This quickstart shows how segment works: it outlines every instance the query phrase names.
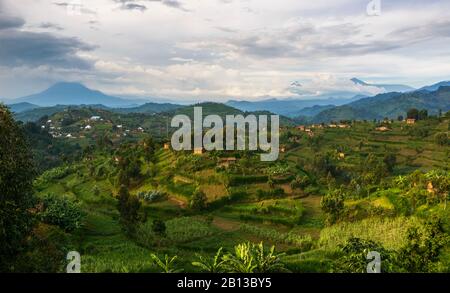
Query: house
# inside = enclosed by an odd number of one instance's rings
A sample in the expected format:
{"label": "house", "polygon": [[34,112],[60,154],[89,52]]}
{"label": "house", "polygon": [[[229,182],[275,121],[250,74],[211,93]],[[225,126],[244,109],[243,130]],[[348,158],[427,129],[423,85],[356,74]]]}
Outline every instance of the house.
{"label": "house", "polygon": [[137,130],[140,132],[144,132],[144,129],[142,127],[138,127]]}
{"label": "house", "polygon": [[99,116],[93,116],[89,119],[92,121],[97,121],[101,119],[101,117]]}
{"label": "house", "polygon": [[341,128],[350,128],[350,125],[344,124],[339,124],[338,127]]}
{"label": "house", "polygon": [[327,127],[332,128],[337,128],[337,125],[335,124],[329,124],[329,126]]}
{"label": "house", "polygon": [[301,125],[299,126],[296,127],[296,128],[301,131],[304,131],[305,130],[305,126]]}
{"label": "house", "polygon": [[88,125],[83,129],[87,130],[91,130],[93,128],[89,125]]}
{"label": "house", "polygon": [[313,131],[309,128],[306,128],[304,131],[308,133],[312,132]]}
{"label": "house", "polygon": [[381,132],[385,132],[391,130],[389,128],[385,126],[380,126],[382,127],[377,127],[376,130]]}
{"label": "house", "polygon": [[73,137],[70,133],[66,135],[66,138],[73,138]]}
{"label": "house", "polygon": [[285,146],[281,146],[280,148],[280,152],[283,153],[287,152],[286,151],[286,147]]}
{"label": "house", "polygon": [[231,165],[236,163],[237,161],[238,160],[234,157],[230,157],[228,158],[220,158],[219,161],[219,166],[224,167],[229,167]]}
{"label": "house", "polygon": [[168,143],[164,143],[163,147],[165,151],[166,150],[170,150],[170,144]]}
{"label": "house", "polygon": [[204,153],[204,149],[203,147],[197,148],[199,147],[195,148],[194,149],[194,154],[197,155],[202,155]]}
{"label": "house", "polygon": [[338,155],[339,159],[345,159],[345,154],[343,152],[339,152]]}
{"label": "house", "polygon": [[415,119],[410,118],[406,120],[406,123],[410,125],[415,124],[416,120],[417,119]]}

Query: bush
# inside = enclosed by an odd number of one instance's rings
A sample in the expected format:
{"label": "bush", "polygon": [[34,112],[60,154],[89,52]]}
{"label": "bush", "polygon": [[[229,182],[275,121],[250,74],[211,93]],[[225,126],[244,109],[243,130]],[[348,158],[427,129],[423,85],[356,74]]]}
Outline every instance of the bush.
{"label": "bush", "polygon": [[78,229],[82,226],[82,222],[84,215],[80,207],[79,203],[72,201],[65,197],[59,197],[55,195],[51,194],[45,196],[42,200],[42,211],[38,215],[41,220],[46,223],[59,226],[62,229],[69,232]]}
{"label": "bush", "polygon": [[229,186],[235,186],[248,184],[259,183],[266,183],[268,180],[268,176],[264,175],[243,176],[239,175],[234,175],[229,177]]}
{"label": "bush", "polygon": [[448,133],[440,132],[442,133],[437,133],[435,136],[435,141],[438,145],[443,146],[449,145],[449,138],[447,134]]}
{"label": "bush", "polygon": [[198,189],[193,193],[190,203],[190,207],[194,210],[197,211],[201,211],[207,208],[207,198],[204,192]]}
{"label": "bush", "polygon": [[167,194],[162,191],[155,190],[153,191],[146,191],[148,192],[143,191],[138,193],[137,196],[138,198],[150,203],[160,201],[165,199]]}
{"label": "bush", "polygon": [[281,197],[285,196],[285,192],[284,189],[280,188],[277,188],[272,190],[266,191],[259,189],[258,189],[256,193],[258,198],[259,199],[274,198]]}

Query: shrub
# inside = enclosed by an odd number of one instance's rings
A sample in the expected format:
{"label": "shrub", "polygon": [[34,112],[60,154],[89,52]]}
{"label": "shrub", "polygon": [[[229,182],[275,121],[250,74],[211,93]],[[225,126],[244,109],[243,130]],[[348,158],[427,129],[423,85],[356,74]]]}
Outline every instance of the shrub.
{"label": "shrub", "polygon": [[81,209],[79,204],[64,197],[59,197],[55,195],[51,194],[45,196],[42,200],[42,211],[38,215],[41,220],[46,223],[59,226],[62,229],[69,232],[77,229],[81,227],[84,214]]}
{"label": "shrub", "polygon": [[166,196],[167,196],[165,192],[157,190],[153,190],[155,191],[146,191],[148,192],[143,191],[138,193],[137,196],[138,198],[150,203],[160,201],[166,198]]}
{"label": "shrub", "polygon": [[199,189],[197,189],[192,196],[190,203],[190,207],[194,210],[197,211],[201,211],[207,208],[207,198],[204,192]]}
{"label": "shrub", "polygon": [[264,175],[243,176],[239,175],[231,175],[229,178],[229,186],[235,186],[248,184],[259,183],[266,183],[268,180],[268,176]]}

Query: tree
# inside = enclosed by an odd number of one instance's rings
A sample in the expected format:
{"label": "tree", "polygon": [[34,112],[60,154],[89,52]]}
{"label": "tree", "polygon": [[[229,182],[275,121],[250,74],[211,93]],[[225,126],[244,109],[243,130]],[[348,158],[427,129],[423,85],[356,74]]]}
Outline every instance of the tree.
{"label": "tree", "polygon": [[428,111],[426,109],[422,109],[421,111],[420,109],[418,116],[418,120],[426,120],[428,117]]}
{"label": "tree", "polygon": [[330,192],[322,198],[321,203],[321,207],[324,212],[327,213],[327,223],[329,224],[333,224],[339,219],[342,214],[344,210],[344,197],[343,192],[340,188]]}
{"label": "tree", "polygon": [[383,159],[384,164],[385,163],[388,170],[391,174],[395,166],[396,162],[396,155],[394,154],[389,154],[385,154],[385,155]]}
{"label": "tree", "polygon": [[5,107],[0,104],[0,228],[0,271],[9,271],[8,265],[15,257],[24,243],[24,240],[31,230],[33,224],[29,209],[32,205],[33,196],[33,180],[36,174],[30,149],[20,128],[15,122],[10,111]]}
{"label": "tree", "polygon": [[144,155],[147,162],[149,162],[153,159],[155,151],[155,145],[153,139],[149,134],[143,141],[143,143]]}
{"label": "tree", "polygon": [[409,119],[413,119],[418,120],[419,116],[419,110],[415,109],[417,108],[412,108],[407,111],[407,118]]}
{"label": "tree", "polygon": [[165,237],[166,235],[166,225],[164,221],[158,219],[154,219],[152,225],[152,231],[156,234]]}
{"label": "tree", "polygon": [[333,264],[333,272],[344,273],[366,273],[369,260],[367,260],[367,255],[373,251],[378,252],[382,261],[381,264],[381,272],[391,272],[393,265],[392,261],[394,254],[383,247],[382,245],[370,240],[366,240],[357,238],[351,238],[346,241],[344,245],[339,246],[339,249],[342,254]]}
{"label": "tree", "polygon": [[417,227],[412,227],[407,230],[406,240],[406,244],[402,247],[398,253],[398,265],[408,272],[412,273],[425,272],[429,272],[433,263],[439,260],[440,255],[442,248],[446,246],[449,241],[449,237],[445,232],[442,221],[439,219],[435,218],[425,223],[425,224],[422,230]]}
{"label": "tree", "polygon": [[123,184],[119,190],[118,199],[118,208],[120,215],[120,222],[122,226],[126,233],[133,236],[135,231],[136,225],[140,221],[139,212],[141,205],[139,199],[135,196],[130,195],[128,189]]}
{"label": "tree", "polygon": [[190,203],[191,210],[192,209],[196,211],[201,211],[207,208],[207,198],[205,193],[198,188],[194,191]]}

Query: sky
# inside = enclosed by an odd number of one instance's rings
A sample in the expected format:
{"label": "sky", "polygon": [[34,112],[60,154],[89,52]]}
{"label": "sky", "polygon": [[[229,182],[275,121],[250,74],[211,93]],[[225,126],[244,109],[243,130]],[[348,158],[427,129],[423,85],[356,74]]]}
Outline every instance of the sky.
{"label": "sky", "polygon": [[39,92],[57,82],[63,81],[80,82],[89,87],[117,96],[162,97],[177,100],[201,101],[254,100],[270,97],[277,98],[305,98],[335,95],[344,92],[378,94],[380,88],[357,85],[348,80],[357,77],[367,82],[403,84],[418,87],[450,79],[450,1],[446,0],[381,0],[381,10],[367,11],[368,0],[123,0],[0,0],[0,97],[10,99]]}

